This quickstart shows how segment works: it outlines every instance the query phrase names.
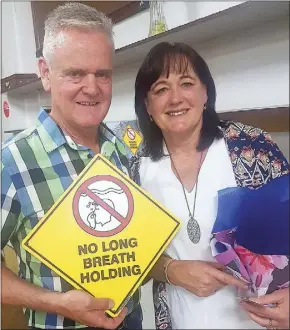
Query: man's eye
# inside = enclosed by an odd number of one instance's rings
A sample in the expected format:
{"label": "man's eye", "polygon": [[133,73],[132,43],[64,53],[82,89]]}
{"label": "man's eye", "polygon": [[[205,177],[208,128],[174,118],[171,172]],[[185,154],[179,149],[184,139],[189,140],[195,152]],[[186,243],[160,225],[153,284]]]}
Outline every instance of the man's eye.
{"label": "man's eye", "polygon": [[102,81],[104,82],[108,82],[109,81],[111,77],[110,73],[104,72],[100,72],[96,74],[96,78],[97,78]]}
{"label": "man's eye", "polygon": [[77,71],[72,71],[70,74],[71,77],[81,77],[81,73]]}

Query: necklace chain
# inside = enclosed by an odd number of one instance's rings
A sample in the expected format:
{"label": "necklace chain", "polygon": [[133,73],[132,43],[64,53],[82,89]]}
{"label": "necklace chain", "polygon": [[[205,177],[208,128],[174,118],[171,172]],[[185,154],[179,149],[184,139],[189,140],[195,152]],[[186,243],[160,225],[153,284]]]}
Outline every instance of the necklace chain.
{"label": "necklace chain", "polygon": [[201,153],[199,166],[197,176],[195,187],[195,191],[193,208],[193,212],[191,213],[189,204],[185,189],[180,176],[173,160],[171,155],[168,150],[169,156],[171,161],[178,178],[179,181],[182,187],[183,192],[188,210],[189,214],[189,217],[194,220],[196,202],[198,186],[198,180],[199,174],[201,167],[203,155],[203,153]]}
{"label": "necklace chain", "polygon": [[194,218],[195,214],[195,210],[197,197],[198,185],[198,180],[201,167],[203,158],[203,151],[200,156],[200,161],[197,175],[195,187],[195,191],[193,209],[193,213],[191,213],[189,204],[184,185],[183,184],[180,176],[174,162],[170,153],[167,146],[168,154],[168,155],[172,163],[174,169],[177,175],[177,177],[182,187],[183,192],[187,207],[188,208],[189,218],[187,225],[187,231],[189,239],[195,244],[198,244],[200,240],[201,236],[201,232],[200,227],[198,223]]}

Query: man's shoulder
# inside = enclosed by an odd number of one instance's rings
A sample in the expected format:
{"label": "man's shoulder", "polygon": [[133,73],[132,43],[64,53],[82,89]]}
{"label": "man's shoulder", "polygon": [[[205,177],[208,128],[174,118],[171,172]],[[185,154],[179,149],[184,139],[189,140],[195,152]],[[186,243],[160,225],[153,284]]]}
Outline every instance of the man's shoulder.
{"label": "man's shoulder", "polygon": [[25,148],[28,148],[29,144],[27,142],[32,139],[34,138],[38,138],[36,133],[37,129],[37,127],[36,126],[25,129],[13,137],[3,141],[2,146],[2,163],[7,166],[7,165],[15,163],[18,154],[22,152],[25,152]]}
{"label": "man's shoulder", "polygon": [[6,148],[8,148],[12,146],[10,145],[17,144],[18,141],[24,140],[29,138],[36,132],[37,128],[38,127],[34,126],[26,129],[20,132],[16,135],[2,142],[2,150]]}

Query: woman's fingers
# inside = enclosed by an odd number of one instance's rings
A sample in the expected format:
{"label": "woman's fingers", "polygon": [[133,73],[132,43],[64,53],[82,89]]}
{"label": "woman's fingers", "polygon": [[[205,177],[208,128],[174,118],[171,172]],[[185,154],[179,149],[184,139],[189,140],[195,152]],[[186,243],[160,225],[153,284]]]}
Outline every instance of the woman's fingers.
{"label": "woman's fingers", "polygon": [[249,312],[247,312],[250,318],[255,322],[263,327],[264,327],[268,329],[272,330],[278,327],[278,323],[274,320],[268,318],[264,318],[257,315],[253,313]]}
{"label": "woman's fingers", "polygon": [[277,317],[277,308],[266,307],[260,304],[250,301],[244,301],[242,300],[240,304],[246,311],[254,314],[261,317],[269,319],[276,319]]}
{"label": "woman's fingers", "polygon": [[248,286],[243,280],[236,278],[233,276],[223,271],[217,270],[219,269],[212,268],[210,271],[211,275],[217,280],[226,285],[232,285],[242,289],[248,289]]}
{"label": "woman's fingers", "polygon": [[209,265],[213,267],[222,271],[226,270],[226,266],[217,262],[207,262]]}
{"label": "woman's fingers", "polygon": [[284,300],[285,296],[288,297],[289,295],[289,289],[282,289],[273,292],[269,294],[267,294],[263,296],[252,298],[250,299],[254,302],[264,305],[271,304],[275,304],[280,303]]}

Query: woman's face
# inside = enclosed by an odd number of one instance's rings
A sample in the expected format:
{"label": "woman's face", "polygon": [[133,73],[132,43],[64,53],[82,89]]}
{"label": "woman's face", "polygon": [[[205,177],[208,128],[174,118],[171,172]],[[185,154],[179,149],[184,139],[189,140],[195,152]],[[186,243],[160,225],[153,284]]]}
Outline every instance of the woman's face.
{"label": "woman's face", "polygon": [[201,82],[194,70],[189,65],[185,73],[178,73],[170,72],[169,76],[161,75],[156,82],[152,85],[150,90],[147,95],[146,103],[148,114],[152,116],[155,123],[157,124],[164,134],[182,134],[193,130],[202,123],[202,115],[204,107],[207,101],[207,95],[206,88]]}

